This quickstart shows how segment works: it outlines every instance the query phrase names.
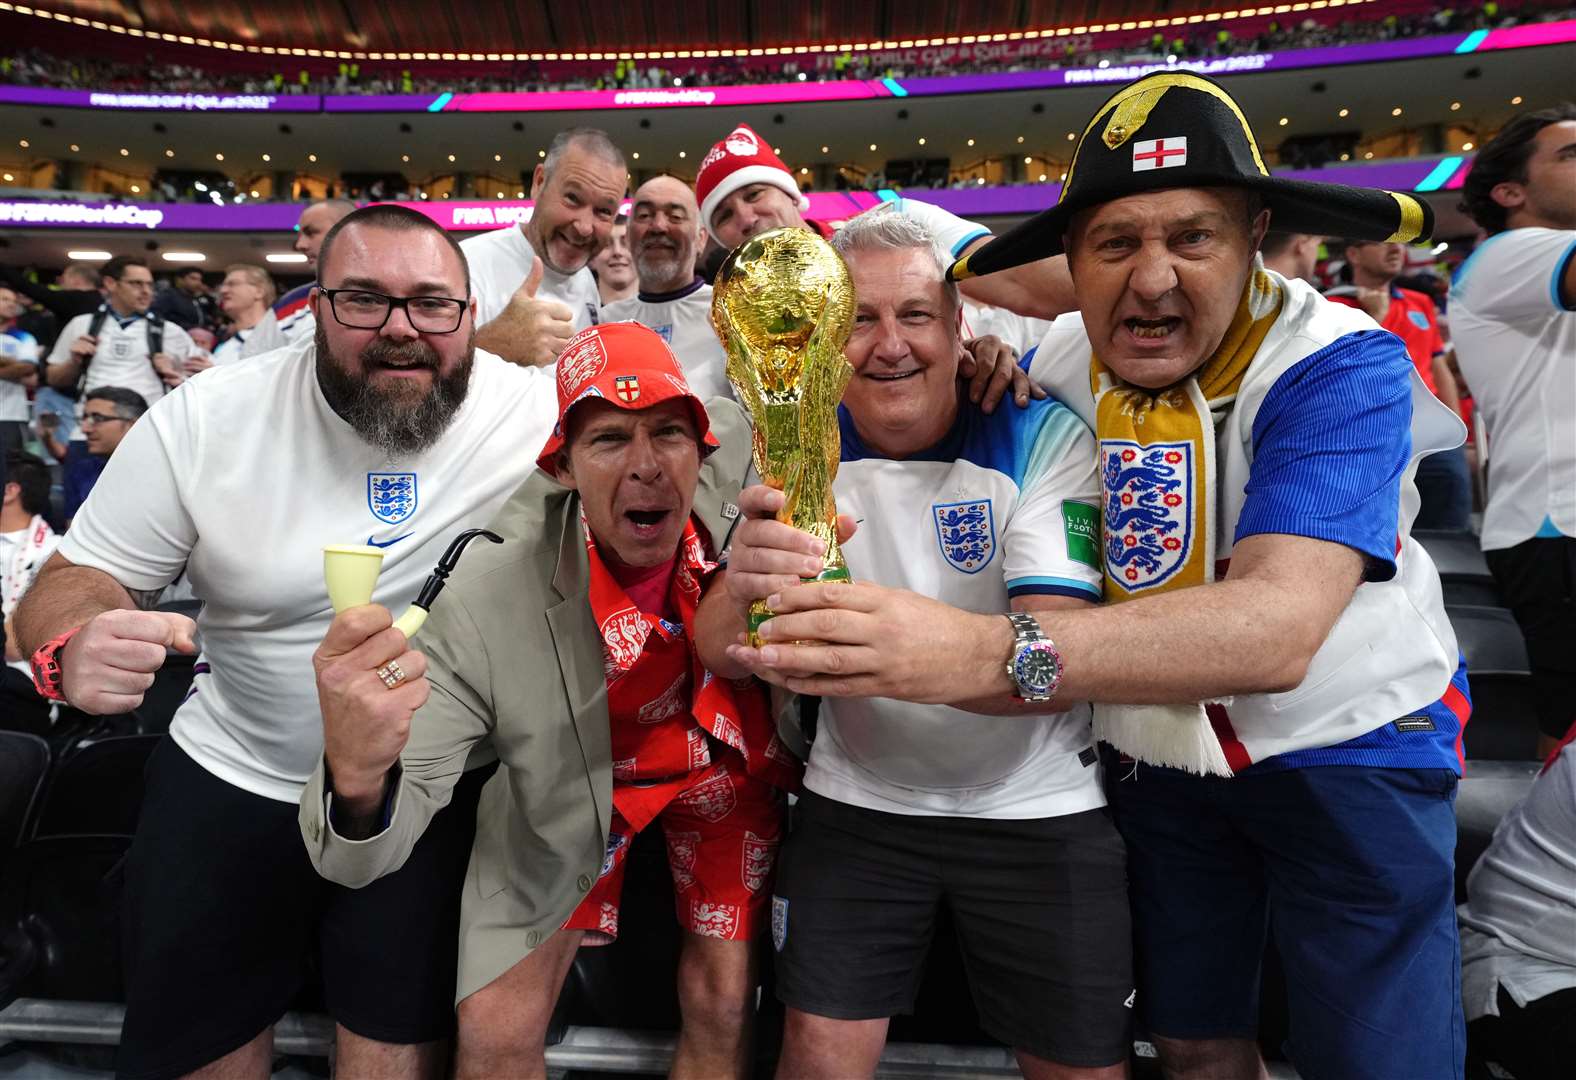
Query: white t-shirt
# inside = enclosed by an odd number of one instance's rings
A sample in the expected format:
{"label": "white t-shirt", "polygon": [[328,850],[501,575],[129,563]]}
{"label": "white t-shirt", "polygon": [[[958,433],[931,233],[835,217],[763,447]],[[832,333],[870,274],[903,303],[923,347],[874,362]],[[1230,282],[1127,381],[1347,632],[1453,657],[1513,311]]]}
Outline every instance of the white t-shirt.
{"label": "white t-shirt", "polygon": [[[36,363],[39,349],[36,339],[28,332],[16,329],[0,331],[0,362],[15,362]],[[26,387],[19,381],[0,379],[0,421],[15,421],[26,422],[31,418]]]}
{"label": "white t-shirt", "polygon": [[159,403],[129,431],[77,516],[60,550],[72,562],[102,569],[133,590],[160,590],[185,568],[195,593],[205,601],[199,620],[203,646],[192,695],[175,715],[170,734],[201,766],[239,788],[280,801],[296,801],[321,752],[321,722],[310,658],[333,617],[323,581],[323,546],[372,543],[387,550],[374,599],[400,614],[457,532],[486,525],[531,471],[557,411],[552,383],[478,350],[467,399],[437,443],[415,458],[392,461],[362,439],[327,405],[315,376],[315,345],[310,339],[236,365],[211,369]]}
{"label": "white t-shirt", "polygon": [[[1098,483],[1094,437],[1074,413],[1048,398],[1020,410],[1008,404],[989,417],[964,400],[953,428],[935,447],[905,460],[885,459],[863,445],[846,409],[839,409],[843,455],[834,486],[838,509],[862,523],[843,551],[853,579],[910,590],[971,612],[1006,613],[1014,595],[1045,594],[1100,600]],[[818,794],[852,805],[899,814],[1021,819],[1056,816],[1104,806],[1087,704],[1044,716],[986,717],[948,707],[872,698],[824,698],[804,785]]]}
{"label": "white t-shirt", "polygon": [[652,329],[667,341],[681,365],[692,389],[703,402],[717,396],[734,398],[733,390],[725,375],[726,356],[710,322],[713,288],[698,277],[690,286],[671,294],[639,294],[635,297],[614,302],[601,309],[600,322],[633,321]]}
{"label": "white t-shirt", "polygon": [[[535,253],[524,233],[523,224],[491,230],[460,242],[469,264],[471,290],[478,303],[475,322],[478,327],[485,326],[499,316],[530,273]],[[540,299],[556,300],[569,306],[575,313],[574,332],[597,323],[601,297],[594,277],[588,266],[568,275],[561,274],[544,263],[543,278],[536,295]]]}
{"label": "white t-shirt", "polygon": [[1576,837],[1576,744],[1568,744],[1535,782],[1530,792],[1497,826],[1489,848],[1474,867],[1467,881],[1467,902],[1458,909],[1461,926],[1462,992],[1467,1021],[1498,1014],[1498,991],[1501,985],[1520,1007],[1560,990],[1576,987]]}
{"label": "white t-shirt", "polygon": [[1485,240],[1457,271],[1451,292],[1450,325],[1458,361],[1488,431],[1488,493],[1480,541],[1485,550],[1508,548],[1535,536],[1576,536],[1576,311],[1561,304],[1558,285],[1576,252],[1576,231],[1528,227],[1499,233]]}
{"label": "white t-shirt", "polygon": [[242,330],[238,329],[223,341],[214,346],[210,355],[212,362],[217,366],[232,364],[250,355],[257,355],[246,350],[246,345],[257,332],[257,326]]}
{"label": "white t-shirt", "polygon": [[[133,390],[142,396],[150,406],[165,395],[166,386],[152,365],[148,349],[148,323],[141,314],[123,322],[110,312],[101,325],[97,339],[97,348],[88,365],[84,390],[112,386]],[[48,365],[55,366],[69,362],[71,345],[79,337],[87,333],[94,318],[94,313],[85,313],[70,320],[61,331],[48,358]],[[195,346],[188,333],[176,324],[164,319],[162,351],[179,362],[190,356]]]}

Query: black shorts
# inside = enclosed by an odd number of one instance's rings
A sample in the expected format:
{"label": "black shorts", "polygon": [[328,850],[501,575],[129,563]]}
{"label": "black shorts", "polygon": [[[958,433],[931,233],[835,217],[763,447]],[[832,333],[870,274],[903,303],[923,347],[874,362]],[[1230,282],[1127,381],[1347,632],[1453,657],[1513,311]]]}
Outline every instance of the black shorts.
{"label": "black shorts", "polygon": [[446,1038],[453,1031],[460,897],[473,839],[477,798],[492,767],[466,773],[400,870],[357,891],[334,885],[316,875],[299,832],[297,805],[253,795],[215,777],[166,737],[150,758],[141,816],[128,859],[123,913],[127,1008],[118,1061],[118,1076],[139,1080],[181,1076],[244,1045],[286,1012],[305,983],[314,953],[322,970],[327,1011],[349,1031],[377,1041],[408,1044]]}
{"label": "black shorts", "polygon": [[1516,619],[1525,640],[1532,677],[1540,730],[1546,735],[1559,740],[1576,720],[1576,537],[1533,538],[1508,548],[1485,551],[1485,558],[1504,599]]}
{"label": "black shorts", "polygon": [[1123,843],[1104,808],[1046,819],[1010,820],[899,815],[859,808],[804,792],[780,860],[772,913],[778,995],[784,1004],[806,1013],[839,1019],[876,1019],[912,1011],[941,903],[950,906],[972,992],[984,1029],[1000,1041],[1036,1057],[1071,1066],[1098,1067],[1128,1060],[1133,989],[1130,924]]}

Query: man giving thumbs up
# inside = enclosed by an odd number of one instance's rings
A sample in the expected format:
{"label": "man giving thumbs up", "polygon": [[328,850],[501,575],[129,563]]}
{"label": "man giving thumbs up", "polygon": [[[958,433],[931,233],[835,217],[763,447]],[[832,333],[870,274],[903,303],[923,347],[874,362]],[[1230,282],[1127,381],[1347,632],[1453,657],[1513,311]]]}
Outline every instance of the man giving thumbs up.
{"label": "man giving thumbs up", "polygon": [[534,202],[531,218],[517,227],[501,228],[472,237],[462,243],[470,268],[471,294],[477,299],[477,346],[523,366],[550,365],[571,335],[598,321],[599,291],[588,263],[608,242],[629,179],[623,154],[601,130],[577,127],[557,134],[534,173],[530,195]]}

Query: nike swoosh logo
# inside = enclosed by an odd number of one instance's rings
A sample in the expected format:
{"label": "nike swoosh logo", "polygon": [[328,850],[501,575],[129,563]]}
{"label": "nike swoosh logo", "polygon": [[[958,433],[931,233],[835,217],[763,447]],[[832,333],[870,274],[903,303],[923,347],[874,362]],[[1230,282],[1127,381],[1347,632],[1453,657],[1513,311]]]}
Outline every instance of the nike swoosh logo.
{"label": "nike swoosh logo", "polygon": [[381,548],[387,548],[413,535],[413,533],[408,533],[385,542],[379,542],[369,535],[367,542],[368,546],[373,546]]}

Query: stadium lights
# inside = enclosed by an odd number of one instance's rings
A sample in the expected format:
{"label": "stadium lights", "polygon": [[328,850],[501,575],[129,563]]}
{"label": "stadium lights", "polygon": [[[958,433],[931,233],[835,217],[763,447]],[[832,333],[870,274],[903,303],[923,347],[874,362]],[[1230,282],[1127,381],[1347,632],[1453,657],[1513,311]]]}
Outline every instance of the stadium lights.
{"label": "stadium lights", "polygon": [[26,138],[19,140],[19,147],[25,149],[30,148],[30,142]]}
{"label": "stadium lights", "polygon": [[502,158],[501,159],[501,154],[497,154],[495,153],[492,159],[496,162],[501,162]]}
{"label": "stadium lights", "polygon": [[922,146],[926,145],[927,141],[925,137],[920,137],[916,140],[918,145]]}
{"label": "stadium lights", "polygon": [[872,153],[877,150],[877,144],[871,143],[869,145],[869,149]]}
{"label": "stadium lights", "polygon": [[1391,113],[1394,118],[1402,115],[1403,111],[1402,107],[1397,106],[1392,108]]}
{"label": "stadium lights", "polygon": [[141,193],[141,189],[140,185],[132,184],[129,189],[132,193],[139,194]]}
{"label": "stadium lights", "polygon": [[316,153],[309,153],[308,158],[309,162],[315,163],[318,159]]}
{"label": "stadium lights", "polygon": [[975,139],[970,137],[967,141],[967,145],[971,147],[975,145]]}
{"label": "stadium lights", "polygon": [[[167,149],[163,152],[167,158],[171,158],[175,157],[173,149]],[[125,150],[121,150],[123,155],[127,153]]]}
{"label": "stadium lights", "polygon": [[1022,135],[1018,135],[1015,141],[1019,144],[1023,144],[1026,138]]}
{"label": "stadium lights", "polygon": [[401,154],[401,161],[404,163],[409,163],[411,157],[407,154]]}
{"label": "stadium lights", "polygon": [[14,175],[11,173],[0,174],[0,178],[3,178],[4,181],[8,183],[14,181]]}
{"label": "stadium lights", "polygon": [[1349,108],[1344,108],[1344,107],[1338,111],[1338,117],[1344,118],[1348,116],[1350,111]]}
{"label": "stadium lights", "polygon": [[678,152],[678,156],[681,160],[687,157],[686,151],[682,150]]}
{"label": "stadium lights", "polygon": [[1279,120],[1279,126],[1287,126],[1289,123],[1289,117],[1281,117]]}
{"label": "stadium lights", "polygon": [[[898,48],[964,45],[1102,33],[1123,30],[1191,26],[1199,24],[1367,4],[1374,0],[1305,0],[1297,3],[1209,12],[1164,18],[1043,28],[1010,32],[889,41],[801,43],[764,49],[748,47],[650,52],[528,53],[531,61],[586,60],[624,60],[710,58],[740,58],[763,55],[791,55],[803,53],[864,52]],[[238,43],[144,29],[48,11],[0,0],[0,10],[122,35],[201,48],[269,55],[337,58],[341,60],[373,60],[486,62],[515,61],[517,54],[432,52],[379,52],[332,50]],[[800,82],[808,77],[800,72]]]}
{"label": "stadium lights", "polygon": [[1521,95],[1516,95],[1510,99],[1510,104],[1514,106],[1522,105],[1523,99]]}
{"label": "stadium lights", "polygon": [[271,161],[271,154],[265,153],[261,155],[261,160],[266,163]]}
{"label": "stadium lights", "polygon": [[821,146],[821,153],[825,154],[829,153],[829,147],[825,145]]}
{"label": "stadium lights", "polygon": [[639,160],[641,154],[637,151],[632,153],[632,158],[635,160]]}
{"label": "stadium lights", "polygon": [[124,157],[129,156],[129,149],[123,147],[119,149],[119,154]]}
{"label": "stadium lights", "polygon": [[89,262],[107,260],[112,257],[110,251],[96,250],[68,250],[66,254],[69,260]]}
{"label": "stadium lights", "polygon": [[169,262],[202,262],[206,260],[206,254],[199,252],[170,251],[162,253],[163,260]]}
{"label": "stadium lights", "polygon": [[1461,149],[1464,151],[1470,151],[1474,149],[1475,144],[1471,141],[1463,142]]}
{"label": "stadium lights", "polygon": [[1451,103],[1450,108],[1451,111],[1459,111],[1461,107],[1461,102],[1457,101]]}
{"label": "stadium lights", "polygon": [[215,153],[215,160],[219,162],[224,162],[225,158],[223,153]]}
{"label": "stadium lights", "polygon": [[453,163],[457,160],[454,154],[448,154],[447,157],[448,162]]}
{"label": "stadium lights", "polygon": [[78,144],[74,143],[69,146],[70,151],[74,153],[79,152],[80,148]]}

